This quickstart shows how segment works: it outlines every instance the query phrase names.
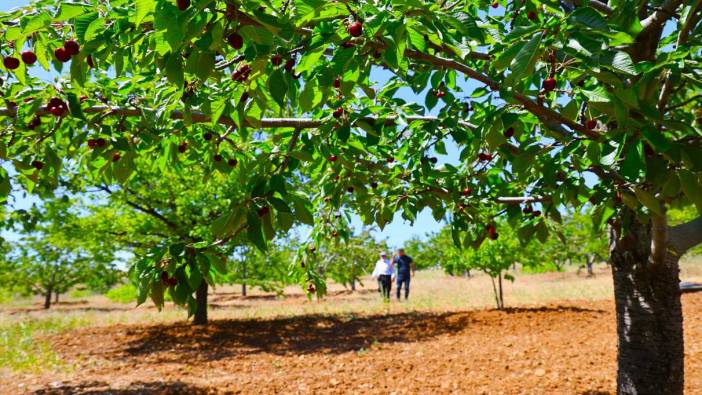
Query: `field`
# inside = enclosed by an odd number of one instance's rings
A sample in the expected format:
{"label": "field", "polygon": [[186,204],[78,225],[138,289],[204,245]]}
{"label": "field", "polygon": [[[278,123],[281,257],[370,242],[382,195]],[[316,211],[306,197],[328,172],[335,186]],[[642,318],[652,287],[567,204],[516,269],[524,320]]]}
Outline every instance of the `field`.
{"label": "field", "polygon": [[[67,299],[46,313],[38,300],[15,301],[2,307],[0,317],[0,394],[86,394],[171,393],[194,394],[225,393],[330,393],[597,394],[614,393],[616,366],[616,339],[611,280],[607,267],[598,265],[594,279],[574,273],[517,274],[517,282],[505,284],[506,311],[493,311],[492,286],[488,277],[450,278],[437,271],[421,272],[414,278],[409,302],[380,302],[373,280],[353,294],[334,284],[328,297],[320,301],[308,301],[298,288],[287,289],[284,298],[258,292],[242,298],[238,287],[220,287],[211,295],[210,326],[204,329],[191,327],[184,320],[186,312],[170,306],[160,313],[148,305],[137,307],[112,302],[101,296]],[[702,294],[684,294],[686,357],[686,394],[702,393]],[[681,279],[702,281],[702,261],[683,261]]]}

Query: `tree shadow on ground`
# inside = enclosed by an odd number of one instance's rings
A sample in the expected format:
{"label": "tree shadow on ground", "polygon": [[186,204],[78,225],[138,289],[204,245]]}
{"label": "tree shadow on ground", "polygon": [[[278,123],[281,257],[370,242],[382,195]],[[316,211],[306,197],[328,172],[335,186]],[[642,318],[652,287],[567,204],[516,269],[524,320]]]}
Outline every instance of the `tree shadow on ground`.
{"label": "tree shadow on ground", "polygon": [[205,395],[218,393],[213,389],[203,388],[178,381],[152,382],[137,382],[131,383],[125,388],[111,388],[110,385],[104,382],[91,381],[74,384],[61,385],[54,387],[41,389],[32,393],[35,395],[71,395],[75,394],[86,395],[111,395],[162,394],[185,395]]}
{"label": "tree shadow on ground", "polygon": [[509,314],[536,313],[553,313],[562,312],[585,313],[605,313],[606,311],[601,309],[597,309],[587,308],[575,306],[543,306],[541,307],[508,307],[503,309],[503,311]]}
{"label": "tree shadow on ground", "polygon": [[[210,361],[250,354],[269,353],[278,355],[319,353],[326,354],[337,354],[365,349],[376,343],[414,343],[447,334],[454,334],[469,329],[472,323],[485,324],[485,311],[444,313],[414,312],[365,316],[336,316],[310,315],[266,320],[262,319],[216,320],[206,327],[194,327],[186,323],[130,328],[129,338],[119,341],[123,346],[118,347],[113,358],[130,358],[148,355],[155,356],[160,362],[190,360]],[[513,309],[509,314],[559,314],[565,309],[575,312],[592,314],[596,310],[564,308]],[[495,317],[495,322],[505,318]]]}
{"label": "tree shadow on ground", "polygon": [[588,390],[583,392],[579,395],[611,395],[611,393],[607,391],[592,390]]}
{"label": "tree shadow on ground", "polygon": [[368,348],[374,343],[416,342],[443,334],[459,332],[469,326],[471,319],[468,313],[414,313],[408,313],[357,317],[312,315],[268,320],[257,319],[212,321],[209,326],[200,328],[185,324],[140,327],[130,331],[132,339],[127,340],[126,347],[119,351],[122,357],[137,357],[157,354],[161,362],[171,359],[214,360],[264,352],[278,355],[319,353],[336,354]]}

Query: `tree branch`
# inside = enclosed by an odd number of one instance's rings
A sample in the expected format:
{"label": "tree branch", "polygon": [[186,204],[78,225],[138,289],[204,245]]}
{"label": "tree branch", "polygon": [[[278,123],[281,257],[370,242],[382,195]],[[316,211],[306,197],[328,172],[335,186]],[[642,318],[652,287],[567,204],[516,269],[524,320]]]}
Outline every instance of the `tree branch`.
{"label": "tree branch", "polygon": [[[273,128],[297,128],[302,129],[321,127],[327,120],[322,119],[304,118],[263,118],[256,124],[247,124],[248,127]],[[139,117],[143,115],[141,110],[126,108],[114,108],[103,106],[95,106],[82,109],[82,112],[90,114],[101,113],[105,112],[108,116]],[[433,122],[440,121],[438,117],[417,115],[404,117],[407,122]],[[211,123],[211,117],[201,112],[191,112],[191,120],[196,123]],[[398,116],[381,117],[364,117],[360,119],[370,123],[388,120],[398,120]],[[224,116],[219,118],[218,123],[226,126],[237,127],[236,123],[230,118]],[[0,108],[0,116],[5,116],[14,117],[16,114],[16,109],[12,108]],[[176,120],[183,119],[185,114],[181,111],[176,110],[170,113],[170,118]],[[37,109],[36,115],[48,115],[49,111],[44,107]],[[459,125],[468,128],[476,128],[476,126],[464,121],[459,121]]]}
{"label": "tree branch", "polygon": [[[526,96],[516,91],[512,93],[514,98],[519,102],[530,112],[535,115],[547,126],[565,136],[569,136],[568,132],[559,126],[564,125],[575,131],[591,139],[596,140],[600,138],[600,134],[564,117],[552,110],[538,104]],[[499,83],[491,79],[487,76],[463,64],[450,59],[435,56],[408,49],[404,54],[413,59],[426,62],[438,67],[453,69],[460,72],[473,79],[483,83],[492,89],[497,90],[501,87]]]}
{"label": "tree branch", "polygon": [[[690,12],[679,33],[676,42],[676,48],[683,44],[687,39],[691,30],[696,24],[699,19],[698,13],[702,4],[702,0],[697,0],[695,4]],[[658,110],[663,114],[664,110],[667,105],[668,99],[672,91],[673,84],[669,73],[661,90],[658,103]]]}
{"label": "tree branch", "polygon": [[641,21],[642,30],[639,34],[643,34],[662,27],[671,16],[675,15],[675,11],[682,2],[682,0],[666,0],[661,6],[648,17]]}
{"label": "tree branch", "polygon": [[669,245],[673,252],[680,256],[687,252],[690,249],[702,243],[702,215],[693,220],[670,228],[668,229]]}

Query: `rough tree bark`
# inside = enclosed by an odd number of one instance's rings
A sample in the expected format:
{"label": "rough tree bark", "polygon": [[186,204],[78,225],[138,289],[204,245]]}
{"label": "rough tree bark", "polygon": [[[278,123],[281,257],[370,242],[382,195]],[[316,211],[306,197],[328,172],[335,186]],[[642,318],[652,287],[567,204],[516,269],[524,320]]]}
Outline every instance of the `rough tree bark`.
{"label": "rough tree bark", "polygon": [[619,394],[682,394],[684,385],[684,352],[683,321],[679,283],[679,260],[681,255],[691,247],[702,241],[702,218],[673,228],[666,226],[664,217],[659,217],[646,225],[633,220],[633,214],[629,212],[621,218],[632,218],[627,224],[618,223],[610,228],[610,255],[613,272],[618,340],[618,365],[617,390]]}
{"label": "rough tree bark", "polygon": [[194,315],[193,321],[193,325],[208,325],[208,312],[207,310],[208,304],[207,300],[208,296],[208,284],[203,280],[200,285],[196,291],[196,304],[197,308]]}

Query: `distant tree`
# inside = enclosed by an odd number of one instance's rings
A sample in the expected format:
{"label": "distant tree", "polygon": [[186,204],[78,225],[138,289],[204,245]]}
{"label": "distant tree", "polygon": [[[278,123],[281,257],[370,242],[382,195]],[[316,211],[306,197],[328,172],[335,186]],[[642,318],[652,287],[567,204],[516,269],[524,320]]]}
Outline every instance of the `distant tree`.
{"label": "distant tree", "polygon": [[45,297],[44,308],[50,308],[53,295],[57,303],[60,295],[79,283],[100,283],[104,287],[109,287],[118,281],[119,275],[114,263],[115,250],[111,243],[85,227],[84,213],[75,201],[64,196],[58,198],[48,199],[28,210],[20,210],[14,214],[19,220],[15,229],[20,236],[6,265],[6,270],[2,281],[29,294],[39,294]]}

